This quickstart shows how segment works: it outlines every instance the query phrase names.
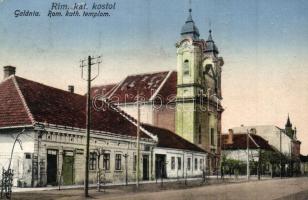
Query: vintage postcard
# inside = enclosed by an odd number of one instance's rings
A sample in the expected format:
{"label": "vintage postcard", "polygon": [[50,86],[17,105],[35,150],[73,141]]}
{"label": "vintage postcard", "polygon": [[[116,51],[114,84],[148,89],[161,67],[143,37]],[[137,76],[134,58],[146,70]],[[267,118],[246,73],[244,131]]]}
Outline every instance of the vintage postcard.
{"label": "vintage postcard", "polygon": [[285,200],[289,199],[308,200],[308,65],[308,1],[304,0],[39,0],[0,0],[0,173],[1,199],[127,199],[148,199],[193,200],[216,199],[241,200]]}

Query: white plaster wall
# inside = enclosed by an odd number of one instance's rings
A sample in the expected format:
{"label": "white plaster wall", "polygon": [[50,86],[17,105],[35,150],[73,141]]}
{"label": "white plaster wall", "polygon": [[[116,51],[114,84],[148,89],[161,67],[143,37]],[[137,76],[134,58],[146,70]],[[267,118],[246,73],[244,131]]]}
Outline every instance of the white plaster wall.
{"label": "white plaster wall", "polygon": [[[22,143],[22,149],[17,141],[14,149],[13,158],[11,163],[11,167],[14,171],[14,175],[13,186],[17,186],[18,181],[26,182],[27,186],[31,184],[32,172],[31,168],[32,162],[32,157],[34,150],[34,132],[26,131],[19,137]],[[19,131],[5,131],[0,130],[0,166],[1,170],[3,168],[7,169],[9,164],[10,156],[13,145],[15,138]],[[30,162],[25,160],[25,153],[31,154]],[[2,176],[2,170],[1,175]]]}
{"label": "white plaster wall", "polygon": [[250,130],[251,128],[255,128],[257,131],[257,133],[256,134],[261,136],[262,137],[266,140],[273,146],[278,150],[280,150],[280,131],[281,132],[281,148],[281,152],[284,154],[290,155],[291,151],[291,140],[287,135],[282,132],[275,126],[270,126],[248,126],[232,128],[234,130],[234,134],[241,133],[247,133],[247,129]]}
{"label": "white plaster wall", "polygon": [[[181,150],[177,149],[171,149],[155,147],[154,150],[154,156],[155,158],[155,154],[161,154],[166,155],[166,160],[167,164],[166,169],[168,179],[169,178],[184,178],[186,175],[187,172],[187,177],[202,176],[203,172],[202,170],[206,168],[206,160],[207,156],[206,153],[197,152]],[[191,158],[191,166],[190,170],[186,170],[187,168],[187,158]],[[172,157],[175,157],[175,167],[173,170],[171,167],[171,163]],[[178,168],[177,157],[181,157],[181,168],[179,171]],[[195,158],[198,160],[197,171],[195,168]],[[200,169],[200,159],[204,160],[203,161],[203,162]]]}
{"label": "white plaster wall", "polygon": [[[150,105],[141,105],[140,108],[140,118],[143,123],[153,124],[153,111],[151,103]],[[124,111],[136,119],[137,119],[137,112],[138,114],[137,108],[137,104],[122,104],[118,106]]]}

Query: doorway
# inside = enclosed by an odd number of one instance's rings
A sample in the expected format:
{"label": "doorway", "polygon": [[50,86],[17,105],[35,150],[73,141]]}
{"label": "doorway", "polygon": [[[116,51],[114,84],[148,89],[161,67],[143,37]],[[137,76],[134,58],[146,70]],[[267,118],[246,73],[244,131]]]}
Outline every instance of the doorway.
{"label": "doorway", "polygon": [[57,185],[57,174],[58,156],[58,152],[57,150],[53,150],[49,149],[48,151],[47,149],[47,184],[52,185]]}
{"label": "doorway", "polygon": [[156,154],[155,157],[155,169],[156,179],[161,178],[167,178],[166,169],[166,155],[160,154]]}
{"label": "doorway", "polygon": [[149,180],[149,155],[143,155],[143,180]]}
{"label": "doorway", "polygon": [[73,185],[74,183],[74,152],[72,151],[64,151],[63,162],[63,173],[62,171],[63,177],[63,185]]}

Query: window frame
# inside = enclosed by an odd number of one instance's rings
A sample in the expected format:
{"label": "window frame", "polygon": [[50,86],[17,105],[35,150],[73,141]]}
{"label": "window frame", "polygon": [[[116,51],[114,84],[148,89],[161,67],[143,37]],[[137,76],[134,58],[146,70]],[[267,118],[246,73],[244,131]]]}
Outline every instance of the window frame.
{"label": "window frame", "polygon": [[183,75],[185,76],[190,75],[190,63],[188,59],[185,59],[183,63]]}
{"label": "window frame", "polygon": [[191,169],[191,158],[187,158],[187,170],[190,171]]}
{"label": "window frame", "polygon": [[202,128],[200,124],[199,123],[198,132],[198,143],[201,144],[202,144],[202,136],[201,131],[202,133]]}
{"label": "window frame", "polygon": [[216,145],[215,144],[214,138],[215,136],[215,129],[214,128],[210,128],[210,141],[212,146]]}
{"label": "window frame", "polygon": [[97,168],[97,153],[95,152],[90,152],[89,155],[89,170],[96,170]]}
{"label": "window frame", "polygon": [[133,158],[133,171],[136,172],[137,166],[137,155],[134,155]]}
{"label": "window frame", "polygon": [[178,163],[177,169],[180,170],[182,169],[182,166],[181,157],[177,157],[177,165]]}
{"label": "window frame", "polygon": [[110,153],[104,153],[103,156],[103,169],[107,171],[110,170]]}
{"label": "window frame", "polygon": [[173,155],[171,158],[171,170],[175,170],[175,157]]}
{"label": "window frame", "polygon": [[122,154],[115,154],[115,170],[118,171],[122,170]]}

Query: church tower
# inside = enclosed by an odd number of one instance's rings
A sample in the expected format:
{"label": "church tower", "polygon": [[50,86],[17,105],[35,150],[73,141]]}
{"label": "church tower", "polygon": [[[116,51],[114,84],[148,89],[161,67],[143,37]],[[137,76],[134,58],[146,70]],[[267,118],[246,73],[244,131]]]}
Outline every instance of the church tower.
{"label": "church tower", "polygon": [[223,64],[223,59],[217,56],[219,53],[213,39],[211,30],[209,31],[209,35],[207,40],[200,39],[200,33],[192,18],[192,10],[189,9],[188,17],[181,30],[181,36],[179,40],[176,44],[177,56],[177,87],[176,110],[176,133],[187,140],[203,148],[216,154],[220,153],[221,116],[223,109],[220,103],[222,99],[221,86],[221,68]]}
{"label": "church tower", "polygon": [[294,132],[296,131],[293,130],[293,126],[290,120],[289,114],[287,120],[287,121],[285,125],[285,131],[288,136],[292,139],[294,138]]}

